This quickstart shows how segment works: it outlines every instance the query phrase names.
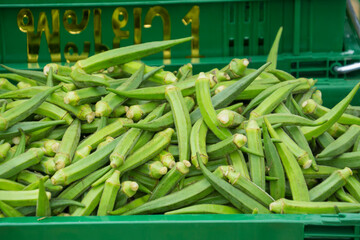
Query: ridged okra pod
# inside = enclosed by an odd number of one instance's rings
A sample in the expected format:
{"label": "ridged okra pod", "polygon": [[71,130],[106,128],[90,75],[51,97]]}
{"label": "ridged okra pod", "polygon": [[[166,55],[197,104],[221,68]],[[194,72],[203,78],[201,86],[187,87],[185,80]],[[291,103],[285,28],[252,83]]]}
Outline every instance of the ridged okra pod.
{"label": "ridged okra pod", "polygon": [[300,84],[298,83],[293,83],[295,84],[286,85],[278,89],[271,94],[253,110],[250,114],[250,118],[256,118],[263,115],[271,113],[283,100],[287,98],[287,96]]}
{"label": "ridged okra pod", "polygon": [[73,106],[76,106],[84,104],[92,103],[96,102],[101,99],[101,97],[107,94],[109,94],[108,93],[104,87],[89,87],[87,88],[78,89],[76,90],[67,92],[64,97],[64,102],[65,104],[69,104]]}
{"label": "ridged okra pod", "polygon": [[[96,116],[108,116],[112,113],[115,108],[119,106],[126,101],[126,98],[124,97],[119,96],[113,93],[109,93],[103,98],[98,102],[97,102],[95,106],[96,110],[95,112]],[[142,65],[127,81],[115,89],[120,90],[127,91],[132,89],[136,89],[141,83],[143,80],[143,76],[144,66]]]}
{"label": "ridged okra pod", "polygon": [[360,126],[356,125],[352,125],[347,131],[333,142],[331,143],[316,156],[319,157],[334,157],[343,153],[350,149],[353,145],[360,134]]}
{"label": "ridged okra pod", "polygon": [[153,138],[153,139],[146,144],[130,155],[129,155],[124,164],[119,167],[118,170],[122,173],[133,169],[143,164],[153,158],[168,146],[171,140],[171,136],[174,132],[174,130],[170,128],[169,128],[165,130],[157,133]]}
{"label": "ridged okra pod", "polygon": [[125,118],[120,118],[113,122],[114,123],[108,125],[100,130],[87,137],[87,138],[80,142],[80,143],[77,147],[77,151],[81,149],[86,146],[91,146],[91,148],[96,148],[98,144],[104,140],[107,136],[116,137],[124,133],[128,129],[123,125],[126,123],[132,122],[133,121]]}
{"label": "ridged okra pod", "polygon": [[59,169],[63,168],[70,164],[75,153],[78,144],[80,139],[81,129],[81,124],[80,120],[77,119],[73,121],[73,122],[68,128],[65,133],[60,144],[60,146],[54,158],[54,161],[56,165],[56,168]]}
{"label": "ridged okra pod", "polygon": [[42,178],[40,179],[39,180],[39,189],[37,202],[36,207],[36,216],[40,217],[41,216],[45,216],[43,217],[50,216],[51,216],[51,211],[49,199],[46,193],[44,183],[44,179]]}
{"label": "ridged okra pod", "polygon": [[102,166],[108,161],[108,157],[115,147],[121,138],[120,136],[113,141],[98,151],[96,151],[88,156],[64,168],[59,170],[52,176],[51,180],[53,184],[58,185],[67,185],[83,177],[96,170]]}
{"label": "ridged okra pod", "polygon": [[[37,190],[21,191],[7,191],[1,190],[0,193],[0,201],[2,201],[14,207],[29,206],[35,206],[37,203],[38,196],[39,192],[38,188]],[[46,192],[47,196],[50,200],[51,194],[50,192]]]}
{"label": "ridged okra pod", "polygon": [[84,197],[81,202],[81,203],[85,205],[85,207],[77,207],[73,213],[72,212],[71,216],[89,216],[95,209],[98,205],[100,201],[101,196],[104,189],[104,184],[101,184],[101,185],[91,188]]}
{"label": "ridged okra pod", "polygon": [[195,85],[196,91],[196,97],[199,108],[204,121],[208,127],[219,139],[223,140],[227,138],[227,137],[231,135],[230,131],[227,129],[219,126],[216,116],[216,112],[212,104],[211,105],[210,84],[210,80],[202,73],[200,73],[199,77],[196,81]]}
{"label": "ridged okra pod", "polygon": [[[305,136],[308,141],[319,136],[320,135],[330,128],[340,117],[344,112],[347,107],[355,95],[360,86],[358,83],[347,96],[335,106],[326,114],[316,120],[319,121],[326,121],[325,123],[319,126],[315,127],[302,127],[301,129]],[[305,101],[302,106],[303,108],[307,106]]]}
{"label": "ridged okra pod", "polygon": [[[269,213],[269,210],[261,204],[241,191],[237,189],[230,184],[226,182],[223,178],[211,172],[204,166],[202,162],[199,162],[200,168],[206,179],[216,190],[233,204],[236,208],[245,213],[251,213],[255,210],[259,213]],[[228,173],[225,172],[230,171],[228,167],[222,170],[222,167],[219,167],[223,172],[223,176]]]}
{"label": "ridged okra pod", "polygon": [[198,120],[197,120],[193,127],[192,128],[190,136],[191,159],[192,164],[197,168],[199,167],[197,160],[197,153],[199,153],[201,161],[205,164],[207,164],[208,160],[208,156],[206,150],[206,137],[208,129],[205,123],[202,118]]}
{"label": "ridged okra pod", "polygon": [[112,175],[105,183],[103,192],[100,201],[97,213],[98,216],[108,215],[108,212],[112,211],[114,207],[115,201],[118,191],[120,188],[120,172],[116,170],[115,171]]}
{"label": "ridged okra pod", "polygon": [[224,157],[227,154],[229,154],[239,149],[245,145],[247,141],[247,137],[245,135],[236,133],[232,136],[227,138],[226,139],[215,144],[209,145],[206,147],[206,151],[210,159],[212,159],[212,160]]}
{"label": "ridged okra pod", "polygon": [[[140,122],[131,124],[128,124],[125,126],[130,127],[139,128],[143,130],[154,131],[160,131],[165,129],[169,127],[173,127],[174,125],[174,117],[171,111],[162,116],[147,123]],[[184,97],[185,104],[188,111],[191,111],[195,104],[194,101],[191,97]]]}
{"label": "ridged okra pod", "polygon": [[[191,76],[192,76],[193,72],[193,67],[191,63],[188,63],[180,67],[176,75],[176,76],[178,79],[178,81],[183,81],[187,78]],[[216,74],[211,73],[214,75]]]}
{"label": "ridged okra pod", "polygon": [[[140,129],[132,128],[126,132],[110,156],[110,165],[114,168],[116,168],[123,164],[126,158],[137,142],[140,136],[141,136],[142,130]],[[140,123],[146,123],[150,121],[155,118],[157,118],[161,116],[164,110],[166,104],[162,104],[152,111],[144,120],[140,121]]]}
{"label": "ridged okra pod", "polygon": [[344,153],[335,157],[317,158],[317,162],[324,165],[331,166],[339,168],[343,168],[348,167],[352,169],[360,169],[360,152],[347,152],[345,153]]}
{"label": "ridged okra pod", "polygon": [[10,143],[4,142],[6,143],[1,144],[0,147],[0,162],[4,161],[6,158],[7,154],[11,147]]}
{"label": "ridged okra pod", "polygon": [[[271,63],[266,63],[257,70],[254,72],[250,74],[243,77],[241,81],[238,81],[229,87],[228,87],[222,91],[211,98],[211,102],[213,106],[213,108],[222,108],[227,106],[236,99],[238,95],[252,83],[270,64]],[[202,114],[199,108],[196,108],[190,115],[191,121],[193,125],[198,119],[202,117]]]}
{"label": "ridged okra pod", "polygon": [[[310,100],[307,100],[302,109],[303,109],[304,113],[316,118],[319,118],[323,116],[328,113],[331,109],[325,108],[327,107],[322,106],[314,101],[313,99],[308,99]],[[349,125],[354,124],[360,124],[360,118],[352,115],[351,114],[343,113],[337,121],[338,123],[343,124]]]}
{"label": "ridged okra pod", "polygon": [[0,177],[3,178],[8,178],[13,176],[25,169],[40,162],[40,161],[44,154],[43,150],[39,148],[32,148],[30,149],[24,153],[5,162],[1,165],[0,172]]}
{"label": "ridged okra pod", "polygon": [[221,70],[229,75],[231,79],[242,77],[245,73],[245,71],[249,63],[250,63],[248,59],[244,58],[246,59],[232,59],[229,64],[222,69]]}
{"label": "ridged okra pod", "polygon": [[345,202],[308,202],[288,200],[283,198],[276,201],[270,204],[270,211],[277,213],[286,214],[338,214],[339,212],[344,213],[351,213],[360,212],[360,204],[349,203]]}
{"label": "ridged okra pod", "polygon": [[264,143],[264,146],[265,158],[267,162],[267,166],[269,169],[269,176],[274,177],[278,178],[277,179],[276,181],[270,181],[269,183],[270,191],[270,195],[275,199],[285,198],[285,175],[281,160],[274,144],[271,140],[271,138],[267,129],[265,122],[263,122],[262,127]]}
{"label": "ridged okra pod", "polygon": [[[44,102],[33,112],[36,114],[42,115],[43,116],[48,117],[54,120],[65,120],[67,124],[72,124],[70,123],[74,120],[73,119],[69,113],[63,109],[51,103],[45,102]],[[14,108],[25,102],[27,100],[18,100],[16,101],[11,102],[5,107],[8,109]]]}
{"label": "ridged okra pod", "polygon": [[3,130],[2,131],[7,129],[18,122],[23,120],[33,113],[47,98],[50,94],[59,88],[58,86],[57,86],[44,91],[37,94],[28,100],[18,106],[18,107],[10,109],[0,114],[0,130]]}
{"label": "ridged okra pod", "polygon": [[0,201],[0,209],[3,214],[7,217],[24,217],[24,215],[16,209],[2,201]]}
{"label": "ridged okra pod", "polygon": [[[171,84],[177,81],[178,80],[176,76],[171,72],[160,69],[160,70],[157,71],[147,80],[161,84]],[[142,63],[137,61],[132,61],[121,65],[121,69],[125,72],[127,73],[134,74],[138,68],[139,69],[141,67]],[[148,73],[154,70],[156,68],[145,65],[144,74]]]}
{"label": "ridged okra pod", "polygon": [[164,50],[181,43],[191,40],[193,38],[189,37],[185,38],[173,40],[152,42],[135,45],[119,48],[103,52],[96,55],[83,60],[77,61],[76,66],[81,68],[87,73],[91,73],[102,69],[121,64],[129,62]]}
{"label": "ridged okra pod", "polygon": [[163,213],[166,215],[183,214],[239,214],[242,212],[232,207],[223,205],[215,204],[197,204],[199,205],[195,205],[167,212]]}
{"label": "ridged okra pod", "polygon": [[190,159],[190,141],[191,125],[190,116],[185,104],[184,99],[179,88],[172,86],[167,86],[165,94],[167,100],[170,104],[172,113],[174,117],[174,121],[176,129],[178,142],[179,146],[179,161],[188,160]]}
{"label": "ridged okra pod", "polygon": [[149,199],[149,201],[151,201],[160,198],[164,196],[173,189],[180,180],[189,172],[189,168],[182,162],[177,162],[175,166],[165,175],[157,185],[153,191]]}
{"label": "ridged okra pod", "polygon": [[[293,155],[284,143],[275,143],[278,152],[283,165],[284,169],[289,181],[291,190],[292,196],[294,200],[303,201],[309,201],[309,195],[307,186],[303,175],[300,167],[298,163]],[[270,135],[274,138],[279,139],[278,135],[266,118],[264,118],[266,125]]]}
{"label": "ridged okra pod", "polygon": [[298,146],[286,133],[282,128],[278,128],[274,130],[276,131],[276,132],[279,137],[286,146],[294,155],[300,166],[304,169],[306,169],[310,167],[312,163],[312,161],[310,158],[308,152]]}
{"label": "ridged okra pod", "polygon": [[309,191],[310,200],[313,201],[323,201],[330,197],[333,194],[340,188],[346,184],[346,181],[348,177],[352,175],[352,172],[350,168],[345,168],[342,170],[338,170],[334,172],[326,179],[321,183],[316,186]]}
{"label": "ridged okra pod", "polygon": [[275,200],[267,193],[257,185],[251,181],[240,174],[232,170],[230,170],[226,172],[225,176],[229,181],[232,185],[238,188],[242,191],[267,207],[271,203]]}
{"label": "ridged okra pod", "polygon": [[[251,154],[249,154],[250,172],[251,178],[254,183],[260,187],[260,188],[265,189],[265,161],[263,157],[258,156]],[[253,150],[257,152],[263,153],[263,151],[261,139],[261,133],[260,129],[258,125],[255,121],[251,120],[250,120],[246,128],[246,132],[247,136],[248,144],[249,149]]]}

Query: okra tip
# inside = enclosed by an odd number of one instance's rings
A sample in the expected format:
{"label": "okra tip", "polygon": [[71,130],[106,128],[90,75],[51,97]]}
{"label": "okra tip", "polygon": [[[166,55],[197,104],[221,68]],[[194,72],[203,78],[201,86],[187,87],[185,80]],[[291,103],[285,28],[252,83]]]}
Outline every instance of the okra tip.
{"label": "okra tip", "polygon": [[67,104],[73,105],[76,106],[80,99],[78,95],[75,91],[70,91],[69,93],[68,91],[64,97],[64,103]]}
{"label": "okra tip", "polygon": [[317,106],[317,104],[314,100],[310,99],[307,99],[309,100],[304,101],[302,105],[302,109],[305,114],[312,114],[315,110]]}
{"label": "okra tip", "polygon": [[0,116],[0,131],[3,131],[7,129],[8,127],[8,122],[5,117]]}
{"label": "okra tip", "polygon": [[51,178],[51,181],[53,185],[63,185],[65,183],[66,179],[66,175],[63,170],[64,169],[61,169],[56,172],[55,173]]}
{"label": "okra tip", "polygon": [[166,84],[170,84],[174,83],[178,81],[177,77],[171,72],[168,72],[165,77],[164,79],[164,83]]}
{"label": "okra tip", "polygon": [[95,105],[95,116],[98,117],[105,116],[109,116],[113,110],[106,101],[98,101]]}
{"label": "okra tip", "polygon": [[182,162],[177,162],[176,165],[176,169],[180,172],[185,175],[186,174],[189,172],[189,167],[187,167],[184,163],[184,161],[187,161],[185,160]]}
{"label": "okra tip", "polygon": [[247,137],[245,135],[241,134],[234,134],[233,139],[234,144],[239,148],[244,147],[247,142]]}

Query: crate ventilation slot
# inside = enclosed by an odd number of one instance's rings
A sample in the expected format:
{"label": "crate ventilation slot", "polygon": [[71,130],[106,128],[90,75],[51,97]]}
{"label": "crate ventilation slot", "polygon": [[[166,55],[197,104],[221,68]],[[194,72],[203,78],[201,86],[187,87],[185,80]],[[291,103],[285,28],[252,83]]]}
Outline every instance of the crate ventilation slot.
{"label": "crate ventilation slot", "polygon": [[307,240],[332,240],[336,239],[343,240],[360,240],[360,227],[358,226],[337,226],[325,225],[327,226],[321,225],[307,225],[306,227],[305,225],[304,235],[304,239]]}

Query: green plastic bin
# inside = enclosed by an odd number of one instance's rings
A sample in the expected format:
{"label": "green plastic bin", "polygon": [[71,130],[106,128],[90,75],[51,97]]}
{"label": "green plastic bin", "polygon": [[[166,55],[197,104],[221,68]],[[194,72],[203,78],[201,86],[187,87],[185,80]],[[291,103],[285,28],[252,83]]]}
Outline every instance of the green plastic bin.
{"label": "green plastic bin", "polygon": [[[335,66],[341,66],[360,61],[360,42],[345,14],[346,0],[257,0],[248,1],[214,0],[161,0],[120,2],[87,0],[79,2],[65,0],[49,3],[43,0],[29,2],[25,0],[3,0],[0,4],[0,63],[13,67],[39,69],[52,60],[66,64],[110,48],[157,40],[194,36],[194,42],[174,47],[170,52],[162,53],[144,59],[149,64],[160,65],[165,63],[168,69],[175,69],[184,63],[191,62],[196,72],[225,65],[234,57],[248,57],[251,61],[251,67],[257,67],[266,61],[266,57],[279,26],[284,27],[279,53],[278,68],[291,72],[295,77],[312,77],[318,79],[317,87],[322,90],[326,106],[332,106],[348,93],[360,78],[360,73],[340,75],[333,70]],[[360,239],[360,214],[314,215],[243,215],[188,215],[170,216],[160,215],[92,217],[10,218],[0,219],[0,239],[108,239],[263,239]],[[360,106],[360,99],[358,95],[352,103]]]}

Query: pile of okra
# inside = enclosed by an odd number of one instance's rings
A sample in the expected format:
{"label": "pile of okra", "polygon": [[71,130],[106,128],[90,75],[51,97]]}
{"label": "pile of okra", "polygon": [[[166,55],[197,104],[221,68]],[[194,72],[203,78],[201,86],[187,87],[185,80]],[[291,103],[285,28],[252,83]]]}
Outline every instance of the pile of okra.
{"label": "pile of okra", "polygon": [[63,216],[160,214],[210,214],[333,213],[360,212],[360,183],[357,171],[360,167],[360,107],[349,105],[359,87],[358,83],[343,100],[330,109],[322,105],[321,93],[314,85],[317,80],[302,78],[296,79],[290,74],[276,68],[280,30],[269,54],[267,63],[257,69],[250,68],[248,59],[233,59],[227,66],[193,75],[192,64],[186,64],[174,72],[143,64],[139,59],[192,39],[190,38],[147,43],[110,50],[79,61],[71,67],[53,63],[47,64],[42,71],[20,70],[4,66],[8,73],[1,73],[0,94],[1,103],[0,124],[0,209],[2,217],[36,216],[40,217]]}

